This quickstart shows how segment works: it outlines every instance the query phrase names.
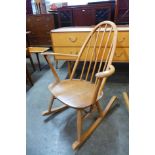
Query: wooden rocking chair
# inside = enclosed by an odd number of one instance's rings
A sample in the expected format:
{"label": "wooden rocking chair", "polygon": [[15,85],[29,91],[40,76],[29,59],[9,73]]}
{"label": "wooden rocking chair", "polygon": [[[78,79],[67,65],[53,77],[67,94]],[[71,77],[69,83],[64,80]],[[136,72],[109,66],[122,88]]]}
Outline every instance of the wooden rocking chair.
{"label": "wooden rocking chair", "polygon": [[[56,81],[50,84],[48,88],[52,94],[51,100],[47,111],[43,112],[44,116],[63,110],[69,107],[73,108],[77,110],[77,140],[72,144],[72,148],[75,149],[79,147],[92,133],[102,120],[105,116],[114,102],[117,96],[113,96],[103,111],[100,105],[99,100],[103,95],[102,91],[106,81],[108,77],[114,73],[115,69],[113,65],[111,65],[115,50],[116,46],[117,38],[117,27],[113,22],[109,21],[104,21],[95,26],[88,36],[80,50],[78,55],[69,54],[51,53],[48,52],[42,53],[45,57],[55,77]],[[71,58],[75,57],[77,58],[72,71],[69,79],[65,80],[60,80],[56,72],[49,59],[48,55],[63,56],[69,57]],[[82,124],[84,119],[88,117],[93,111],[97,110],[99,114],[95,122],[91,125],[89,129],[82,134]],[[55,98],[59,100],[65,105],[56,108],[52,108],[53,103]],[[77,68],[79,70],[78,64],[82,64],[82,66],[79,78],[74,79],[76,72]]]}

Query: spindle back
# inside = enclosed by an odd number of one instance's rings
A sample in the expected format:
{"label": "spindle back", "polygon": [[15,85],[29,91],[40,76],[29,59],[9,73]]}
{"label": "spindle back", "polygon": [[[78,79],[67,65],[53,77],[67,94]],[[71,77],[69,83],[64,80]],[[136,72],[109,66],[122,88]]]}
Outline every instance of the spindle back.
{"label": "spindle back", "polygon": [[97,82],[97,78],[95,77],[95,73],[98,72],[102,72],[108,70],[110,65],[112,64],[112,61],[116,47],[117,37],[117,28],[115,24],[113,22],[109,21],[103,21],[94,27],[93,29],[89,34],[83,45],[80,50],[78,57],[74,65],[70,78],[71,80],[73,79],[78,66],[79,62],[82,61],[82,67],[80,71],[80,75],[79,79],[82,80],[86,80],[92,82]]}

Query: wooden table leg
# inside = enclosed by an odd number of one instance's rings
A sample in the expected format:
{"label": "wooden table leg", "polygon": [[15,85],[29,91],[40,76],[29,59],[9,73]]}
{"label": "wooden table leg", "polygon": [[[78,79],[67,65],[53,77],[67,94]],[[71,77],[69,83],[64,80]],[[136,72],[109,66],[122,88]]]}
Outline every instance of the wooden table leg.
{"label": "wooden table leg", "polygon": [[39,54],[37,52],[36,54],[37,58],[39,67],[40,72],[41,70],[41,66],[39,58]]}
{"label": "wooden table leg", "polygon": [[69,78],[71,75],[72,70],[71,65],[71,61],[67,61],[68,65],[68,72]]}
{"label": "wooden table leg", "polygon": [[33,82],[29,72],[26,67],[26,77],[29,81],[31,84],[32,86],[33,84]]}
{"label": "wooden table leg", "polygon": [[33,69],[35,72],[35,68],[31,54],[27,51],[26,52],[26,58],[29,58]]}
{"label": "wooden table leg", "polygon": [[34,71],[35,71],[35,67],[31,56],[31,54],[29,58],[30,58],[30,61]]}

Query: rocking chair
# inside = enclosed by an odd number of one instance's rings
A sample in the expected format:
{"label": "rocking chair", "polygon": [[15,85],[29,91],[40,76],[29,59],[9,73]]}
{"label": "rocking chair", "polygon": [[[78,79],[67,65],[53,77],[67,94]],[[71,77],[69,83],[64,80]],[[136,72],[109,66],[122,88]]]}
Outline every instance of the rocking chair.
{"label": "rocking chair", "polygon": [[[77,55],[70,54],[50,53],[48,52],[42,53],[47,61],[53,73],[56,80],[55,82],[51,83],[48,87],[52,95],[51,100],[47,111],[43,112],[43,115],[49,115],[65,109],[69,107],[76,109],[77,113],[77,139],[72,145],[72,149],[76,149],[88,138],[101,122],[107,113],[110,109],[117,97],[113,96],[103,111],[100,105],[99,100],[103,95],[102,91],[104,87],[106,81],[108,77],[112,75],[115,71],[113,64],[112,66],[112,61],[116,47],[117,37],[117,27],[113,22],[109,21],[104,21],[95,26],[88,36],[80,50]],[[53,66],[50,61],[48,55],[63,56],[70,57],[76,59],[74,66],[69,79],[64,80],[60,80]],[[97,110],[99,114],[95,122],[91,125],[89,129],[82,134],[82,126],[83,120],[89,116],[92,112],[96,111]],[[56,108],[52,108],[53,103],[55,98],[59,100],[65,105]],[[79,77],[75,79],[74,77],[77,77],[76,70],[81,70]]]}

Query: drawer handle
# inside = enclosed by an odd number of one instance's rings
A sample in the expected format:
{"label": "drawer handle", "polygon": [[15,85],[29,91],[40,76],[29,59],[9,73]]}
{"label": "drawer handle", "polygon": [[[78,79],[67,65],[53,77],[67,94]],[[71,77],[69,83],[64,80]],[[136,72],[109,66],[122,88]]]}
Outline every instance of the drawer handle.
{"label": "drawer handle", "polygon": [[82,8],[82,12],[85,12],[87,10],[83,9]]}
{"label": "drawer handle", "polygon": [[69,40],[72,42],[76,42],[77,38],[75,37],[69,37]]}
{"label": "drawer handle", "polygon": [[125,41],[125,37],[122,38],[122,39],[117,42],[122,43]]}
{"label": "drawer handle", "polygon": [[121,54],[115,53],[115,57],[119,57],[123,56],[124,52],[119,53]]}

